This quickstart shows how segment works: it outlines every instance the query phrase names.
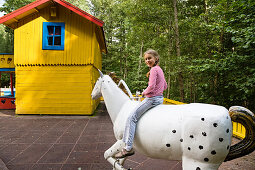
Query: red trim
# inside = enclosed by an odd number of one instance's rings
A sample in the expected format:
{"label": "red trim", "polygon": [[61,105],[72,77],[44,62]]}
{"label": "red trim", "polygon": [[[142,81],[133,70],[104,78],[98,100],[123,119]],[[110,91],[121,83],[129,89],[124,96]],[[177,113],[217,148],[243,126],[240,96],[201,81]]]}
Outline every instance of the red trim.
{"label": "red trim", "polygon": [[0,24],[3,23],[7,21],[32,9],[49,1],[54,1],[67,8],[81,16],[91,21],[101,27],[103,26],[104,22],[91,15],[84,11],[67,2],[63,0],[37,0],[27,5],[12,12],[0,18]]}
{"label": "red trim", "polygon": [[104,23],[104,22],[91,15],[75,6],[63,0],[54,0],[54,1],[67,8],[81,16],[93,22],[99,26],[102,27]]}
{"label": "red trim", "polygon": [[36,7],[49,1],[50,0],[39,0],[35,1],[29,4],[14,11],[8,14],[7,14],[0,18],[0,24],[5,22],[19,15],[32,9]]}

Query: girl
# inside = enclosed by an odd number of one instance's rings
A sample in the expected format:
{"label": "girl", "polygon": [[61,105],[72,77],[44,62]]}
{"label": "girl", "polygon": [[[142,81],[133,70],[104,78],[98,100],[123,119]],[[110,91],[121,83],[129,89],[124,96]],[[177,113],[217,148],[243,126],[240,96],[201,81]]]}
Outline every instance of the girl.
{"label": "girl", "polygon": [[126,123],[125,130],[123,137],[123,142],[125,143],[125,147],[118,153],[115,156],[115,158],[123,158],[127,156],[130,156],[134,154],[132,147],[137,123],[139,119],[145,112],[154,107],[163,103],[163,91],[167,88],[167,84],[165,80],[163,71],[162,70],[158,65],[159,61],[159,54],[154,50],[149,50],[144,53],[144,57],[146,65],[150,68],[150,70],[147,74],[147,77],[149,77],[149,80],[148,87],[143,91],[142,96],[146,96],[146,97],[130,114]]}

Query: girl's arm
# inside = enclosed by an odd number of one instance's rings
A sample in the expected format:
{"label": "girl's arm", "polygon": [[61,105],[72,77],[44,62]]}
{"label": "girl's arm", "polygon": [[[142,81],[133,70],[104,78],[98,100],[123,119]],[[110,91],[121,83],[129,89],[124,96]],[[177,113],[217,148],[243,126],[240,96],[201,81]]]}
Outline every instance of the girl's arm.
{"label": "girl's arm", "polygon": [[146,95],[154,91],[156,83],[157,76],[157,72],[155,68],[154,70],[153,67],[150,71],[149,81],[149,85],[148,86],[144,91],[144,92],[141,94]]}

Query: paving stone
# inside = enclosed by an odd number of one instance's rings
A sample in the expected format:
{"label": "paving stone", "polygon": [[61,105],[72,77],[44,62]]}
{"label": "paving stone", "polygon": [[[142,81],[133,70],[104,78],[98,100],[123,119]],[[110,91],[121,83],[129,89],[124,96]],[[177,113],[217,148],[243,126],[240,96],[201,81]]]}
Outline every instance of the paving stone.
{"label": "paving stone", "polygon": [[8,170],[8,169],[3,161],[0,159],[0,169],[3,170]]}
{"label": "paving stone", "polygon": [[38,170],[60,170],[62,166],[62,164],[36,164],[34,165],[33,165],[31,169]]}
{"label": "paving stone", "polygon": [[22,152],[17,155],[14,159],[7,163],[7,165],[12,164],[31,164],[35,163],[39,160],[42,155],[44,155],[51,146],[50,144],[32,144],[32,145]]}
{"label": "paving stone", "polygon": [[51,137],[43,136],[45,137],[40,137],[39,139],[35,141],[35,143],[42,144],[52,144],[56,143],[59,139],[59,137],[55,136],[57,137]]}
{"label": "paving stone", "polygon": [[[60,169],[63,170],[92,170],[91,166],[93,165],[91,164],[66,164]],[[100,169],[103,170],[105,169]]]}
{"label": "paving stone", "polygon": [[77,145],[76,143],[74,150],[72,151],[77,152],[84,152],[93,151],[97,151],[97,149],[98,143],[78,143]]}
{"label": "paving stone", "polygon": [[145,170],[157,170],[159,166],[161,170],[162,169],[171,169],[171,167],[175,169],[173,170],[179,170],[183,169],[181,167],[177,167],[178,164],[180,164],[179,161],[172,161],[162,160],[152,159],[148,159],[147,161],[134,168],[134,169]]}
{"label": "paving stone", "polygon": [[64,162],[70,153],[74,145],[72,144],[54,144],[54,145],[39,161],[39,163],[55,163],[59,164],[60,163],[64,163]]}
{"label": "paving stone", "polygon": [[91,169],[92,170],[112,170],[112,166],[108,163],[98,163],[96,164],[92,164]]}
{"label": "paving stone", "polygon": [[68,136],[70,135],[67,136],[65,135],[61,137],[57,142],[57,143],[66,144],[75,144],[79,137],[80,136]]}
{"label": "paving stone", "polygon": [[91,144],[99,142],[99,136],[97,135],[89,135],[85,136],[80,137],[79,141],[78,139],[78,143],[93,143]]}
{"label": "paving stone", "polygon": [[27,170],[31,169],[32,165],[33,164],[14,164],[10,165],[7,165],[7,168],[10,170]]}

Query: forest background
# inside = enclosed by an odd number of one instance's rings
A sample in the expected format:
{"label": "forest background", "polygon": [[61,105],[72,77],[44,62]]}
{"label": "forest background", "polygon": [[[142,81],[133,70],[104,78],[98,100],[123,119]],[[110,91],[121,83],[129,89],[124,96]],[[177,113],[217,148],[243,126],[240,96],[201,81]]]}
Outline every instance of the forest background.
{"label": "forest background", "polygon": [[[115,72],[117,76],[125,80],[132,92],[141,91],[146,88],[148,80],[145,75],[149,71],[143,60],[143,53],[148,49],[154,49],[158,51],[160,55],[160,65],[164,71],[166,79],[168,83],[168,88],[165,92],[164,97],[187,103],[193,102],[197,102],[217,104],[227,107],[234,105],[241,105],[255,111],[255,0],[89,0],[67,0],[67,1],[100,19],[105,22],[104,27],[108,51],[103,57],[103,73]],[[5,26],[0,25],[0,53],[13,53],[13,31]],[[0,10],[5,13],[9,13],[33,1],[34,0],[6,0]],[[1,79],[6,79],[3,75]]]}

